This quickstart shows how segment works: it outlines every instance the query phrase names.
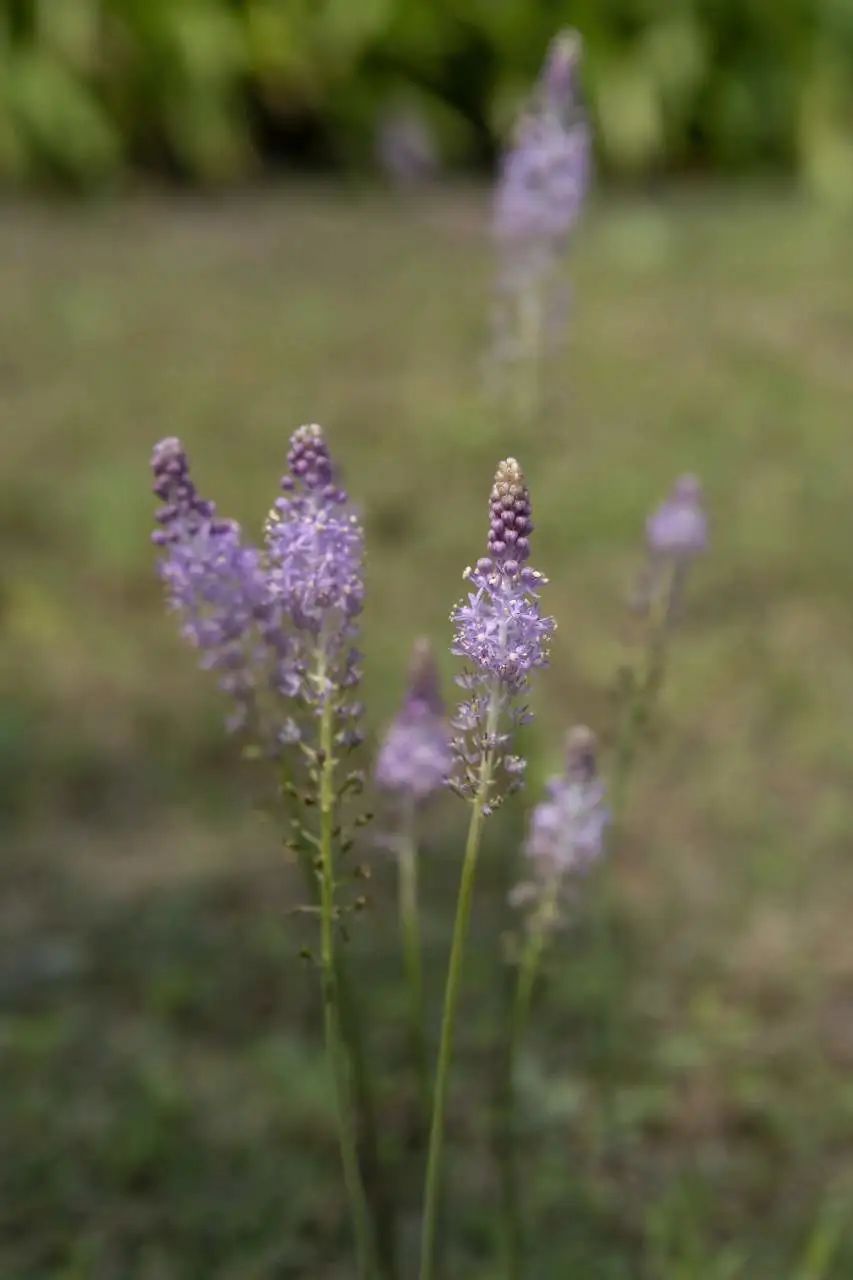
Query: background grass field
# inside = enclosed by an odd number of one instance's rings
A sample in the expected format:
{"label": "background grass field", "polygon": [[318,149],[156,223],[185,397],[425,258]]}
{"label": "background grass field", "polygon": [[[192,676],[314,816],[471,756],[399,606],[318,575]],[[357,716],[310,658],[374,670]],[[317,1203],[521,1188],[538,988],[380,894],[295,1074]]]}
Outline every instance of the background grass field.
{"label": "background grass field", "polygon": [[[853,866],[850,858],[853,691],[851,441],[853,249],[848,226],[774,191],[707,190],[604,200],[591,210],[574,249],[571,337],[540,419],[520,433],[481,392],[491,274],[481,194],[470,190],[412,201],[328,189],[289,188],[214,202],[153,196],[100,208],[11,204],[0,210],[4,305],[0,314],[0,792],[3,810],[0,912],[0,1275],[11,1280],[341,1280],[349,1275],[346,1220],[311,968],[300,961],[299,882],[283,859],[260,784],[221,733],[219,701],[164,615],[152,569],[148,452],[162,434],[184,438],[203,489],[256,533],[274,496],[290,430],[306,419],[324,423],[367,522],[366,698],[373,735],[394,710],[413,636],[433,636],[451,689],[447,615],[483,537],[485,500],[496,460],[514,452],[528,472],[537,524],[535,563],[551,576],[546,601],[560,623],[551,669],[537,683],[529,791],[489,827],[451,1107],[448,1275],[493,1280],[497,1229],[488,1104],[502,989],[503,902],[524,820],[571,720],[586,719],[608,740],[615,673],[631,640],[624,601],[640,561],[643,518],[680,470],[702,475],[713,520],[713,552],[695,572],[653,742],[642,760],[612,865],[613,921],[606,951],[583,918],[554,951],[523,1066],[526,1187],[535,1215],[534,1280],[843,1280],[853,1274],[853,1073]],[[382,1087],[384,1152],[403,1195],[402,1249],[411,1249],[420,1173],[406,1140],[411,1083],[405,1074],[391,869],[377,852],[373,907],[351,944],[369,993],[371,1046]],[[438,804],[423,861],[431,1012],[436,1017],[464,813],[451,796]]]}

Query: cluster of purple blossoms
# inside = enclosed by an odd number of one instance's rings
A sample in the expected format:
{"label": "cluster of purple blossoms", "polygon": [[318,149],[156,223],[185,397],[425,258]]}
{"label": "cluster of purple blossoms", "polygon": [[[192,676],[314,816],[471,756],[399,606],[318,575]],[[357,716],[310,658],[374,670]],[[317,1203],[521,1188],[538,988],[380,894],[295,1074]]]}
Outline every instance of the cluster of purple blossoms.
{"label": "cluster of purple blossoms", "polygon": [[388,730],[379,751],[375,772],[376,783],[382,790],[419,805],[444,785],[452,766],[449,731],[439,685],[438,672],[430,644],[427,640],[419,640],[415,646],[404,704]]}
{"label": "cluster of purple blossoms", "polygon": [[182,636],[201,652],[201,666],[217,672],[219,685],[233,700],[234,708],[228,720],[229,729],[243,729],[257,720],[259,687],[258,652],[266,648],[276,649],[282,642],[280,619],[268,592],[268,584],[259,550],[245,544],[235,521],[218,518],[214,504],[200,497],[192,480],[186,453],[178,438],[166,438],[157,445],[152,454],[153,490],[163,504],[155,515],[159,527],[151,538],[163,550],[158,566],[170,606],[182,617]]}
{"label": "cluster of purple blossoms", "polygon": [[228,726],[250,731],[272,752],[299,739],[302,733],[294,716],[283,712],[281,698],[293,700],[292,710],[318,711],[333,696],[339,725],[338,742],[354,746],[361,738],[353,726],[361,708],[346,697],[360,680],[359,657],[352,644],[363,603],[363,532],[344,491],[335,483],[330,456],[320,427],[301,426],[293,435],[282,490],[267,523],[266,550],[244,544],[238,524],[218,517],[213,504],[199,497],[190,476],[188,460],[179,441],[169,438],[157,444],[152,459],[155,492],[162,500],[154,541],[163,548],[159,569],[171,606],[182,616],[184,637],[202,651],[202,664],[218,672],[220,686],[234,699],[235,709]]}
{"label": "cluster of purple blossoms", "polygon": [[504,286],[509,290],[527,289],[541,282],[550,271],[580,213],[589,183],[591,160],[590,132],[577,89],[577,71],[580,55],[579,37],[568,31],[557,37],[551,45],[534,99],[517,126],[515,140],[504,156],[495,196],[493,223],[495,237],[504,258]]}
{"label": "cluster of purple blossoms", "polygon": [[[503,769],[507,794],[521,786],[525,761],[507,751],[511,737],[506,726],[529,721],[528,709],[513,705],[515,698],[526,690],[531,671],[547,665],[549,642],[556,624],[553,618],[541,616],[538,591],[547,581],[541,573],[528,567],[532,526],[529,491],[517,460],[509,458],[499,464],[490,496],[488,554],[464,574],[473,588],[450,616],[455,628],[452,652],[470,664],[457,681],[468,694],[453,719],[455,768],[450,784],[467,799],[476,796],[485,766]],[[504,797],[494,783],[484,811],[492,811]]]}
{"label": "cluster of purple blossoms", "polygon": [[605,789],[597,768],[597,745],[595,735],[586,726],[577,726],[568,733],[564,772],[550,780],[547,787],[547,797],[534,809],[524,850],[534,879],[516,887],[511,898],[516,905],[538,903],[549,889],[557,891],[567,882],[566,877],[585,874],[604,854],[604,837],[611,817],[605,801]]}
{"label": "cluster of purple blossoms", "polygon": [[288,652],[278,668],[278,691],[318,708],[337,691],[349,689],[358,683],[360,654],[352,647],[364,601],[363,564],[363,530],[345,492],[335,481],[331,459],[321,428],[313,424],[300,427],[292,436],[287,472],[281,482],[282,493],[273,506],[266,525],[269,595],[288,620],[290,631]]}

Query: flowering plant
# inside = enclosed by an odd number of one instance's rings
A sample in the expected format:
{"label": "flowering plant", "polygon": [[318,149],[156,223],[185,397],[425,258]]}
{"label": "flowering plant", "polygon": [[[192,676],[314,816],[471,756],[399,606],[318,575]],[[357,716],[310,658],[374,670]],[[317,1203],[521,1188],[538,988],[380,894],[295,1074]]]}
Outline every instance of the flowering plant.
{"label": "flowering plant", "polygon": [[[182,634],[228,699],[227,725],[274,772],[283,804],[287,846],[298,855],[311,894],[307,910],[318,921],[320,989],[326,1046],[334,1087],[342,1172],[348,1198],[359,1280],[397,1280],[394,1207],[382,1177],[375,1104],[345,947],[348,921],[368,900],[345,892],[353,876],[369,872],[348,862],[365,812],[349,821],[348,803],[367,783],[352,754],[363,749],[360,626],[365,597],[364,533],[358,513],[341,483],[322,429],[312,423],[294,431],[280,488],[257,546],[198,492],[182,442],[170,436],[156,445],[152,455],[160,578]],[[371,777],[393,819],[388,843],[397,857],[399,923],[408,988],[408,1024],[426,1149],[423,1210],[420,1222],[420,1280],[435,1278],[447,1104],[472,904],[486,823],[524,784],[526,763],[518,732],[533,719],[528,700],[535,677],[547,668],[556,620],[541,609],[546,577],[530,564],[533,525],[530,492],[519,462],[511,455],[499,463],[489,495],[484,553],[464,571],[465,594],[451,612],[450,654],[464,664],[456,679],[462,699],[446,718],[437,664],[429,641],[417,641],[403,702],[380,742]],[[531,814],[522,856],[525,869],[509,898],[523,913],[500,1096],[507,1277],[518,1280],[523,1254],[515,1153],[517,1058],[544,955],[561,927],[585,907],[582,889],[603,862],[610,826],[622,817],[626,785],[665,675],[665,661],[690,566],[709,544],[700,482],[688,474],[646,522],[647,559],[634,602],[645,632],[640,657],[623,672],[623,697],[605,784],[593,731],[578,726],[568,735],[563,765]],[[495,233],[506,255],[506,280],[523,316],[537,314],[527,355],[538,361],[543,298],[555,260],[578,214],[589,172],[589,134],[576,92],[578,41],[565,33],[553,43],[530,110],[504,163],[495,204]],[[418,889],[425,815],[446,786],[468,805],[468,816],[434,1072],[430,1072]]]}

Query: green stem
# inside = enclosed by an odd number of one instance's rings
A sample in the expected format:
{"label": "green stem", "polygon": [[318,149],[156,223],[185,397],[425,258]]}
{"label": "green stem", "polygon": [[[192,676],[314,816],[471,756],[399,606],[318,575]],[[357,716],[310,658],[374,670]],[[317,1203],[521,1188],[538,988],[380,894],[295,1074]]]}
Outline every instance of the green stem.
{"label": "green stem", "polygon": [[337,949],[337,962],[341,1027],[348,1051],[352,1074],[353,1093],[358,1119],[358,1141],[368,1201],[371,1207],[378,1265],[386,1280],[397,1280],[395,1226],[395,1206],[380,1159],[377,1133],[376,1106],[366,1058],[358,1007],[349,977],[344,951]]}
{"label": "green stem", "polygon": [[[395,1206],[380,1162],[374,1094],[369,1074],[358,1006],[348,972],[345,952],[336,947],[336,960],[340,1022],[350,1061],[354,1099],[357,1113],[358,1146],[361,1154],[365,1185],[371,1209],[378,1261],[386,1280],[397,1280],[395,1226]],[[314,903],[318,901],[318,878],[313,856],[307,846],[301,845],[298,858],[309,896]]]}
{"label": "green stem", "polygon": [[[462,869],[446,984],[434,1088],[425,1184],[419,1280],[433,1280],[436,1230],[439,1199],[446,1102],[450,1063],[452,1058],[454,1030],[464,953],[470,917],[477,862],[484,816],[483,810],[489,795],[494,767],[494,749],[488,746],[483,755],[476,794],[474,798]],[[485,732],[486,743],[494,742],[500,704],[494,692],[490,701]]]}
{"label": "green stem", "polygon": [[555,875],[549,883],[541,903],[532,920],[518,968],[518,977],[511,1011],[502,1106],[502,1180],[507,1280],[520,1280],[522,1273],[523,1241],[523,1223],[517,1166],[518,1143],[515,1086],[518,1058],[523,1037],[528,1022],[533,992],[543,953],[555,918],[559,888],[559,877]]}
{"label": "green stem", "polygon": [[517,379],[517,403],[518,425],[530,428],[540,407],[540,376],[541,370],[544,302],[541,287],[537,285],[523,291],[519,299],[519,343],[520,347],[519,372]]}
{"label": "green stem", "polygon": [[614,764],[611,780],[611,805],[615,823],[619,822],[626,806],[628,787],[642,735],[648,724],[664,681],[669,639],[683,586],[685,567],[677,561],[672,567],[662,603],[648,629],[641,673],[624,706],[616,739]]}
{"label": "green stem", "polygon": [[406,975],[409,992],[410,1041],[413,1065],[417,1077],[421,1110],[420,1133],[424,1132],[429,1119],[431,1097],[424,1030],[424,997],[418,893],[418,873],[414,807],[410,804],[406,807],[403,817],[398,863],[399,914]]}
{"label": "green stem", "polygon": [[[321,756],[319,798],[321,822],[320,833],[321,960],[326,1046],[333,1072],[338,1118],[339,1139],[344,1179],[350,1206],[356,1245],[359,1280],[372,1280],[374,1273],[374,1245],[372,1227],[359,1165],[351,1101],[347,1052],[342,1033],[339,975],[335,941],[335,881],[333,859],[335,807],[333,720],[335,708],[321,687],[324,700],[320,728],[320,748]],[[325,673],[321,668],[320,681],[324,680]]]}

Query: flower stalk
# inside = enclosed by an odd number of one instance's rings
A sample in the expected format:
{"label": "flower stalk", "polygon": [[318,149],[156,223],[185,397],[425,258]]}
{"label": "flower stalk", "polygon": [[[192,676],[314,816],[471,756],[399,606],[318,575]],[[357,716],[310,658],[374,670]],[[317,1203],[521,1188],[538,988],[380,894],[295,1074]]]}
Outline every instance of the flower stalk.
{"label": "flower stalk", "polygon": [[519,1136],[517,1115],[516,1076],[522,1040],[527,1026],[535,986],[546,946],[563,919],[565,901],[572,893],[577,881],[601,860],[610,813],[605,802],[605,789],[597,770],[597,742],[594,734],[584,726],[575,726],[567,736],[564,771],[549,781],[546,797],[535,807],[524,852],[532,870],[532,880],[518,885],[511,898],[518,905],[529,904],[524,941],[517,970],[514,996],[510,1010],[506,1057],[499,1104],[499,1154],[502,1180],[505,1257],[507,1280],[521,1280],[523,1252],[523,1220],[520,1183],[517,1174]]}
{"label": "flower stalk", "polygon": [[[342,1165],[355,1239],[359,1280],[372,1280],[375,1269],[375,1250],[372,1225],[358,1159],[348,1057],[342,1030],[339,978],[335,939],[336,922],[334,857],[335,803],[334,706],[328,695],[321,712],[320,731],[320,774],[319,783],[320,839],[319,862],[321,925],[321,963],[326,1047],[333,1073]],[[317,683],[326,683],[322,648]]]}
{"label": "flower stalk", "polygon": [[453,789],[472,804],[461,874],[447,975],[434,1087],[422,1220],[420,1280],[433,1280],[448,1085],[461,981],[484,820],[522,785],[525,761],[511,752],[511,728],[530,719],[528,710],[514,706],[516,697],[526,692],[531,672],[548,664],[548,645],[555,625],[553,619],[540,615],[539,588],[547,580],[527,565],[533,528],[529,491],[522,470],[514,457],[500,462],[489,497],[487,554],[464,574],[472,590],[451,614],[455,629],[452,652],[467,659],[470,668],[456,679],[467,694],[453,719],[455,772],[448,780]]}
{"label": "flower stalk", "polygon": [[375,780],[378,788],[395,799],[398,831],[391,841],[397,861],[399,923],[408,993],[408,1014],[410,1049],[421,1109],[420,1134],[425,1135],[429,1124],[431,1093],[424,1032],[424,998],[418,892],[418,861],[417,832],[419,815],[432,796],[443,787],[452,765],[449,731],[440,688],[439,673],[429,641],[423,638],[415,642],[404,701],[386,732],[377,757]]}
{"label": "flower stalk", "polygon": [[524,1249],[523,1221],[518,1171],[518,1150],[520,1138],[518,1131],[516,1100],[516,1076],[523,1037],[528,1023],[533,994],[546,944],[557,918],[560,883],[558,873],[554,871],[529,927],[518,966],[510,1014],[502,1095],[500,1099],[500,1153],[506,1273],[507,1280],[521,1280]]}
{"label": "flower stalk", "polygon": [[[479,784],[473,802],[461,874],[446,985],[434,1085],[433,1104],[426,1171],[419,1280],[432,1280],[434,1273],[437,1218],[439,1205],[445,1117],[448,1084],[465,947],[469,926],[478,858],[485,812],[493,781],[495,750],[491,747],[483,756],[480,768]],[[499,703],[496,693],[491,697],[485,736],[487,740],[494,739],[497,730]]]}
{"label": "flower stalk", "polygon": [[425,1011],[418,880],[418,855],[416,831],[416,817],[413,803],[408,802],[402,817],[398,856],[398,910],[408,994],[409,1035],[412,1064],[417,1081],[421,1118],[419,1128],[423,1133],[429,1123],[431,1092],[425,1035]]}
{"label": "flower stalk", "polygon": [[707,550],[709,539],[708,521],[700,481],[688,473],[677,480],[670,494],[650,516],[646,522],[647,563],[636,594],[635,606],[645,622],[643,651],[638,672],[628,668],[622,708],[616,735],[612,781],[613,810],[620,818],[627,803],[628,788],[640,744],[652,718],[665,679],[670,640],[677,623],[687,577],[694,560]]}

